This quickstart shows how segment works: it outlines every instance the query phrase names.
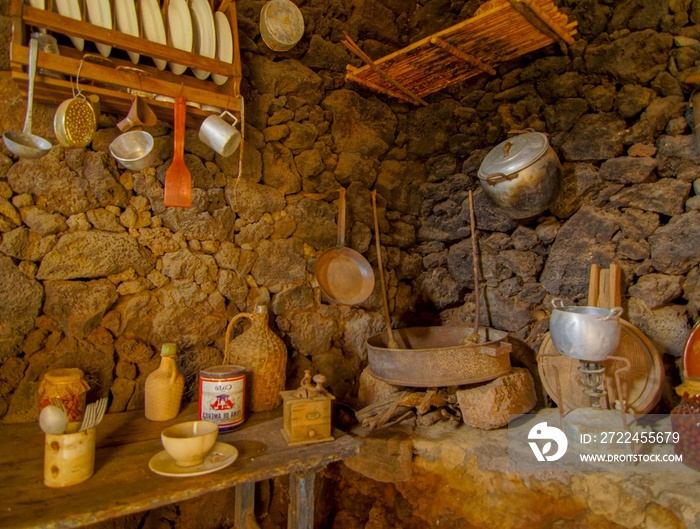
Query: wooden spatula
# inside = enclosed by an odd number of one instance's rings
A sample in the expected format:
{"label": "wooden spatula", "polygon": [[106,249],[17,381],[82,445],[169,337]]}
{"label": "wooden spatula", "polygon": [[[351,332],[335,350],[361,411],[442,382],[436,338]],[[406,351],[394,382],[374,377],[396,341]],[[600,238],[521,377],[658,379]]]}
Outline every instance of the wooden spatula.
{"label": "wooden spatula", "polygon": [[165,175],[164,205],[175,207],[191,207],[191,175],[185,164],[184,155],[185,120],[186,116],[186,101],[184,97],[178,96],[175,101],[174,108],[174,145],[173,160]]}

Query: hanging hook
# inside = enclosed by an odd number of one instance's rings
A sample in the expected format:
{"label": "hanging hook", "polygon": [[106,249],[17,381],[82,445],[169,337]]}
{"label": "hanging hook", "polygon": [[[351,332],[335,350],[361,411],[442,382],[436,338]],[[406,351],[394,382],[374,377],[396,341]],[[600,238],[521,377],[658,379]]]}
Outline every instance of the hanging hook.
{"label": "hanging hook", "polygon": [[72,85],[71,87],[74,98],[81,97],[85,100],[85,96],[83,95],[79,85],[80,75],[81,70],[84,62],[84,58],[81,58],[77,71],[75,81],[75,90]]}

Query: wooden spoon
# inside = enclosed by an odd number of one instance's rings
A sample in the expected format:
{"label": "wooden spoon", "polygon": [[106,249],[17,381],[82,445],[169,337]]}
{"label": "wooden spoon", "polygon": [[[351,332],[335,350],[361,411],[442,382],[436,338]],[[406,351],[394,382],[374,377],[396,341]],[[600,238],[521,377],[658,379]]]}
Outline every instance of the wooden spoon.
{"label": "wooden spoon", "polygon": [[175,101],[174,108],[174,147],[173,160],[165,175],[164,205],[176,207],[191,207],[191,175],[185,164],[184,155],[184,142],[186,110],[186,99],[182,96],[178,96]]}

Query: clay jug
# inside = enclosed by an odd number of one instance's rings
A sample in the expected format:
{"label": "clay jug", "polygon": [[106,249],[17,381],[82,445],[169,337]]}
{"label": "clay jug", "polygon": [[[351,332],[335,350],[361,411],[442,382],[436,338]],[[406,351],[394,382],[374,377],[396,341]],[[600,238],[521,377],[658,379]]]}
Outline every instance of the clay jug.
{"label": "clay jug", "polygon": [[[272,410],[280,404],[281,400],[280,391],[285,389],[287,354],[285,343],[269,328],[267,305],[257,305],[254,313],[239,313],[229,323],[226,334],[224,363],[239,365],[245,367],[247,372],[246,395],[246,410],[253,412]],[[242,317],[250,320],[251,326],[234,340],[230,340],[231,332],[235,325]]]}
{"label": "clay jug", "polygon": [[147,377],[145,388],[145,415],[147,419],[154,421],[163,421],[175,418],[179,413],[184,387],[184,376],[179,372],[176,361],[176,344],[167,343],[162,345],[160,366]]}

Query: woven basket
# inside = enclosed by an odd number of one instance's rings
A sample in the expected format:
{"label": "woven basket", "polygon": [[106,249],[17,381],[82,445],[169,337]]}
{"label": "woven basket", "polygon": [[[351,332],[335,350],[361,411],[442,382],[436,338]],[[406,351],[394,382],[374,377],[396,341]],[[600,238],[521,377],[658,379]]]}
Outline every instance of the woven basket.
{"label": "woven basket", "polygon": [[[253,313],[240,313],[231,320],[227,328],[226,334],[224,363],[243,366],[247,372],[246,395],[246,409],[251,412],[268,411],[277,407],[281,402],[280,392],[285,389],[287,350],[285,344],[269,327],[268,320],[267,305],[258,305]],[[230,336],[235,324],[242,318],[250,319],[251,327],[231,341]]]}

